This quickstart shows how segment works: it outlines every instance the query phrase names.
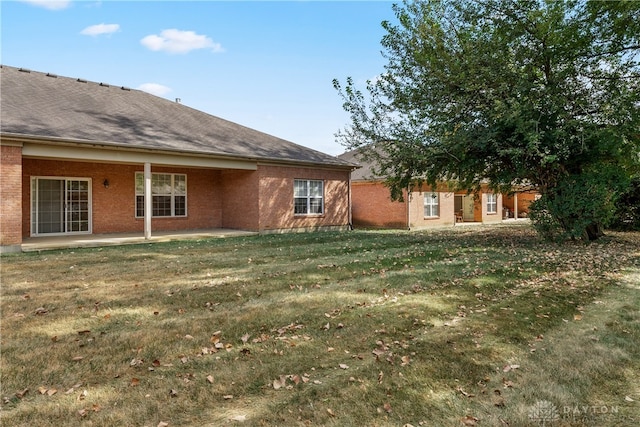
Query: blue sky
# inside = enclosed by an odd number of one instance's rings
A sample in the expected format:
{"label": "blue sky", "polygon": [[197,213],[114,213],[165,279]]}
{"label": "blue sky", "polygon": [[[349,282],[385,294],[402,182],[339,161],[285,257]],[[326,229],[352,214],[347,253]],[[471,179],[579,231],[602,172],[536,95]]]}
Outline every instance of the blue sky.
{"label": "blue sky", "polygon": [[346,149],[335,141],[335,133],[349,124],[349,118],[342,108],[342,101],[331,83],[337,77],[342,83],[349,76],[362,85],[383,72],[385,61],[381,54],[382,20],[394,21],[391,1],[285,1],[279,2],[257,1],[11,1],[2,0],[0,4],[1,26],[0,62],[5,65],[145,90],[171,100],[178,98],[188,106],[332,155],[343,153]]}

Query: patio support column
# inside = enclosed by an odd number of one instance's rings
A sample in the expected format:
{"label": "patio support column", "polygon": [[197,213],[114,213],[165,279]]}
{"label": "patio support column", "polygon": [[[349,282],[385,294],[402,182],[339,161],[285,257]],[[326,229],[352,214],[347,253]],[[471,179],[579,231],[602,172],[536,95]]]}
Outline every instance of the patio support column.
{"label": "patio support column", "polygon": [[514,195],[514,219],[518,219],[518,197],[519,193],[517,191]]}
{"label": "patio support column", "polygon": [[148,161],[144,165],[144,204],[145,202],[144,211],[144,235],[146,240],[149,240],[151,237],[151,229],[152,207],[151,182],[151,165]]}

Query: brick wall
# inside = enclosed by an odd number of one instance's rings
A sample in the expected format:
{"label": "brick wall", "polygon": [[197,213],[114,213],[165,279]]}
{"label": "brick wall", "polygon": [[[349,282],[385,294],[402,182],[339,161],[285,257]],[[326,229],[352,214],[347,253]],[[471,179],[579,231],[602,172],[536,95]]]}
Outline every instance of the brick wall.
{"label": "brick wall", "polygon": [[221,190],[222,204],[222,227],[226,228],[258,231],[259,227],[259,215],[258,198],[256,197],[259,179],[259,175],[258,171],[246,171],[226,170],[221,172],[222,180]]}
{"label": "brick wall", "polygon": [[[303,229],[321,227],[346,226],[349,222],[348,194],[349,190],[349,172],[342,170],[323,169],[313,168],[260,165],[258,170],[259,180],[259,230],[268,232],[273,230],[292,229]],[[294,215],[293,198],[294,179],[324,180],[324,215]]]}
{"label": "brick wall", "polygon": [[[93,233],[144,232],[144,219],[135,217],[135,172],[143,172],[143,165],[119,165],[98,163],[44,160],[36,159],[23,159],[22,184],[24,188],[22,199],[22,236],[30,236],[30,180],[32,176],[57,177],[91,178]],[[187,218],[152,218],[152,230],[159,231],[217,228],[222,226],[221,171],[206,169],[152,167],[152,172],[179,173],[187,175]],[[104,179],[109,179],[109,188],[105,188],[103,184]]]}
{"label": "brick wall", "polygon": [[497,223],[501,222],[503,218],[502,211],[502,195],[500,194],[497,195],[497,213],[487,213],[487,193],[482,193],[481,199],[482,203],[480,211],[481,212],[480,221],[483,223]]}
{"label": "brick wall", "polygon": [[0,246],[6,247],[19,246],[22,242],[22,151],[22,147],[18,146],[0,145]]}
{"label": "brick wall", "polygon": [[514,215],[515,209],[514,197],[517,197],[517,208],[519,217],[524,217],[528,216],[529,208],[531,204],[537,197],[537,193],[517,193],[511,196],[503,195],[503,206],[509,209],[511,217]]}
{"label": "brick wall", "polygon": [[352,182],[352,209],[353,223],[355,227],[374,227],[397,228],[408,228],[407,207],[407,198],[405,193],[405,202],[391,201],[389,189],[381,183],[377,182]]}
{"label": "brick wall", "polygon": [[409,206],[410,212],[410,226],[412,229],[417,228],[424,228],[442,226],[453,226],[455,222],[454,193],[449,191],[443,191],[437,188],[439,207],[439,216],[426,218],[424,216],[424,199],[426,191],[431,192],[431,189],[427,187],[421,192],[412,192]]}

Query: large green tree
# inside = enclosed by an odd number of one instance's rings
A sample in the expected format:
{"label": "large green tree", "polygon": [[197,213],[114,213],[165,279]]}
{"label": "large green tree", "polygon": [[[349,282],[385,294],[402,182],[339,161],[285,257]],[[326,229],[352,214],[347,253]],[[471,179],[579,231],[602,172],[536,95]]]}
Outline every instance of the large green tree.
{"label": "large green tree", "polygon": [[388,61],[384,72],[362,90],[348,77],[345,84],[333,80],[352,121],[337,137],[348,149],[357,149],[377,165],[376,173],[385,177],[393,198],[401,198],[402,190],[423,182],[449,181],[461,188],[476,189],[485,182],[497,191],[508,192],[516,186],[529,186],[542,194],[534,209],[535,225],[548,236],[596,239],[611,217],[618,196],[639,162],[640,126],[640,1],[605,2],[521,0],[424,0],[392,6],[398,22],[382,22],[387,34],[382,38],[383,54]]}

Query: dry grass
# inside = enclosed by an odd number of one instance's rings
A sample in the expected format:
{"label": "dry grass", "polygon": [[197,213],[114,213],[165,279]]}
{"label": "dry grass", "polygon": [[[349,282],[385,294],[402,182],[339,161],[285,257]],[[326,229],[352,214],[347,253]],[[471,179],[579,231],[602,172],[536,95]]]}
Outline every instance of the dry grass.
{"label": "dry grass", "polygon": [[[590,245],[541,243],[526,225],[421,232],[360,232],[267,236],[23,254],[2,257],[2,425],[158,426],[162,421],[171,426],[199,425],[282,425],[399,426],[523,425],[601,426],[636,425],[640,420],[640,234],[615,234]],[[542,401],[557,419],[544,419],[538,410]]]}

